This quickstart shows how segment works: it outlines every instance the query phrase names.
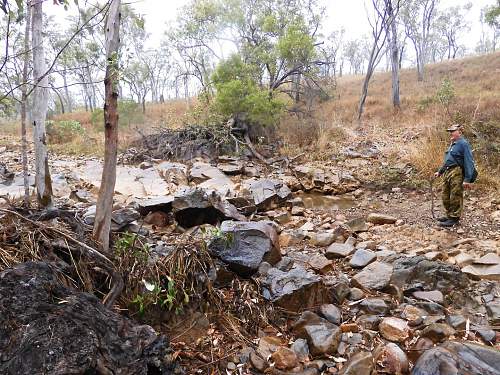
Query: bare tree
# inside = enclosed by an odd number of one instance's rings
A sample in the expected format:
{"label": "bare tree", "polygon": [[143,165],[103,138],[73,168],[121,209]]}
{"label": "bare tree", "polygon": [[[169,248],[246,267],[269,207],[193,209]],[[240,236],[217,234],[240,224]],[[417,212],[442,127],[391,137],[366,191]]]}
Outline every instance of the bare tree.
{"label": "bare tree", "polygon": [[406,34],[413,44],[415,51],[417,63],[417,75],[418,81],[423,81],[424,77],[424,67],[429,57],[429,50],[431,35],[431,28],[435,19],[436,13],[436,8],[440,0],[412,0],[404,3],[404,5],[401,13],[405,28]]}
{"label": "bare tree", "polygon": [[104,121],[105,131],[105,149],[103,170],[96,209],[96,216],[93,231],[94,238],[100,243],[101,249],[105,252],[109,252],[109,240],[111,224],[111,218],[113,202],[113,196],[116,180],[116,168],[118,137],[118,93],[119,61],[118,54],[120,41],[119,36],[121,15],[120,10],[121,0],[111,0],[105,28],[106,64],[105,87]]}
{"label": "bare tree", "polygon": [[357,119],[360,120],[362,116],[366,99],[368,92],[368,86],[375,69],[383,55],[383,51],[387,36],[387,27],[389,16],[385,4],[385,0],[372,0],[373,12],[372,16],[368,15],[368,20],[372,29],[372,36],[373,38],[365,78],[363,82],[362,91],[358,107],[358,114]]}
{"label": "bare tree", "polygon": [[47,146],[46,141],[45,123],[48,105],[48,78],[43,43],[43,16],[42,1],[35,1],[31,6],[33,7],[32,22],[33,73],[35,84],[33,91],[33,100],[32,119],[35,150],[36,176],[37,198],[40,206],[49,208],[53,206],[52,195],[52,186],[48,162]]}
{"label": "bare tree", "polygon": [[28,73],[29,65],[29,54],[26,52],[29,51],[30,45],[31,10],[31,7],[28,0],[26,1],[25,22],[24,51],[22,81],[23,85],[21,87],[21,147],[23,171],[24,189],[24,202],[25,206],[29,206],[29,190],[28,171],[27,148],[26,127],[27,109],[26,111],[28,97],[27,92]]}
{"label": "bare tree", "polygon": [[397,26],[396,18],[399,10],[399,0],[384,0],[384,7],[387,14],[386,32],[388,36],[388,48],[390,55],[392,78],[392,102],[394,107],[399,108],[400,106],[399,74],[399,54]]}

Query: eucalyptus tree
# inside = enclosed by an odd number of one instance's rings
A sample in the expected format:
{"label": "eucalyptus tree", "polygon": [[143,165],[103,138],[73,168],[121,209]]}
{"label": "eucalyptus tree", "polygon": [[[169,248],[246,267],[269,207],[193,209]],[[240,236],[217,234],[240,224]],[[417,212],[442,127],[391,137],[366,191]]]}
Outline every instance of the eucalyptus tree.
{"label": "eucalyptus tree", "polygon": [[121,0],[111,0],[107,14],[105,29],[105,40],[106,62],[104,119],[105,141],[105,146],[104,163],[101,181],[96,208],[96,216],[93,231],[94,238],[100,243],[101,248],[106,254],[109,250],[109,242],[113,201],[113,196],[116,180],[116,169],[118,138],[118,102],[119,70],[120,23],[121,15],[120,11],[121,5]]}
{"label": "eucalyptus tree", "polygon": [[377,65],[382,57],[388,34],[388,27],[394,14],[392,9],[392,5],[387,5],[392,1],[382,0],[371,0],[372,6],[370,11],[367,11],[367,16],[372,30],[371,34],[372,40],[365,77],[363,81],[362,90],[358,106],[357,120],[360,120],[362,116],[367,95],[369,83]]}
{"label": "eucalyptus tree", "polygon": [[455,59],[460,53],[460,51],[464,51],[464,47],[460,43],[461,36],[469,31],[470,31],[470,25],[465,17],[472,7],[472,3],[470,2],[462,6],[453,6],[445,9],[439,12],[436,22],[436,32],[446,41],[447,49],[447,59]]}
{"label": "eucalyptus tree", "polygon": [[401,15],[405,28],[406,35],[411,41],[414,47],[417,65],[417,75],[418,81],[423,81],[424,77],[424,68],[429,59],[430,49],[432,34],[432,28],[436,19],[437,11],[437,7],[439,4],[439,0],[409,0],[404,2],[401,11]]}

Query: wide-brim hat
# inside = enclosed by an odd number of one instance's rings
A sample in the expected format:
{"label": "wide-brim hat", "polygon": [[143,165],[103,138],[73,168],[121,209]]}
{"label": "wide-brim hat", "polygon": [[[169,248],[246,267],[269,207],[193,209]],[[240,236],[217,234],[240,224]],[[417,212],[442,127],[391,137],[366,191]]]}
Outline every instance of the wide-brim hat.
{"label": "wide-brim hat", "polygon": [[454,124],[452,125],[446,129],[448,132],[452,132],[457,130],[461,130],[461,125],[459,124]]}

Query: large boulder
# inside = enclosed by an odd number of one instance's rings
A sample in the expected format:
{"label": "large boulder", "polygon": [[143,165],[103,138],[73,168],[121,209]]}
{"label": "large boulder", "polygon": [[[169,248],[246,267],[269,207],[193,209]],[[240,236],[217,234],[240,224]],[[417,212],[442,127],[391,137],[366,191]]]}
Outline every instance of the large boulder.
{"label": "large boulder", "polygon": [[500,375],[500,351],[486,346],[468,342],[463,342],[448,341],[441,345],[428,350],[423,353],[417,361],[412,371],[412,375],[470,375],[474,374],[489,375]]}
{"label": "large boulder", "polygon": [[196,188],[184,188],[177,191],[172,202],[172,207],[175,218],[179,225],[185,228],[189,228],[197,225],[208,224],[216,225],[224,220],[247,220],[244,216],[240,214],[234,206],[222,198],[215,192],[209,193],[202,189]]}
{"label": "large boulder", "polygon": [[170,349],[167,339],[163,336],[158,336],[150,326],[140,325],[108,309],[93,295],[76,291],[63,285],[64,276],[49,264],[40,262],[28,262],[4,271],[0,275],[0,373],[21,375],[42,374],[123,374],[144,375],[153,373],[172,374],[172,364],[167,360]]}
{"label": "large boulder", "polygon": [[277,207],[285,203],[287,199],[291,197],[291,191],[287,185],[277,180],[267,179],[250,179],[242,182],[242,190],[245,197],[251,198],[259,211],[267,211]]}
{"label": "large boulder", "polygon": [[263,221],[259,222],[247,222],[225,221],[221,224],[220,231],[211,241],[209,247],[209,251],[228,265],[230,269],[242,276],[250,276],[258,270],[260,264],[265,261],[271,264],[277,263],[281,258],[279,247],[278,235],[272,223]]}
{"label": "large boulder", "polygon": [[445,294],[455,291],[465,291],[469,283],[468,278],[459,268],[448,263],[437,261],[432,261],[422,256],[417,256],[413,257],[402,257],[394,261],[391,282],[404,290],[408,289],[412,290],[416,289],[433,290],[438,290]]}
{"label": "large boulder", "polygon": [[301,267],[295,267],[288,271],[282,271],[276,268],[269,269],[266,274],[262,277],[261,282],[263,290],[263,296],[268,300],[289,311],[297,311],[317,306],[331,301],[331,294],[323,283],[320,277],[313,273]]}

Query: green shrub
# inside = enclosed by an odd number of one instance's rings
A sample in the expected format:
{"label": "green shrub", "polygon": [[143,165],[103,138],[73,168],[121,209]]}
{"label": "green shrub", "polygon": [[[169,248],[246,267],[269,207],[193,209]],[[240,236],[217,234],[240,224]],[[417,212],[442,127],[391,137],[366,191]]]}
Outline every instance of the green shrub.
{"label": "green shrub", "polygon": [[[131,125],[144,123],[144,116],[140,107],[138,103],[128,99],[118,100],[119,127],[130,127]],[[104,131],[104,110],[100,108],[93,111],[91,115],[91,122],[94,128],[100,131]]]}
{"label": "green shrub", "polygon": [[70,120],[65,121],[46,121],[46,132],[49,138],[50,143],[55,144],[67,143],[73,140],[77,136],[85,134],[85,130],[82,126],[78,121]]}
{"label": "green shrub", "polygon": [[248,119],[250,123],[263,126],[268,126],[275,125],[278,121],[284,108],[284,103],[277,98],[273,97],[272,93],[268,90],[260,87],[257,83],[257,75],[255,67],[244,62],[237,53],[227,60],[220,63],[216,69],[212,77],[213,82],[216,89],[216,93],[213,105],[213,109],[224,116],[229,117],[243,114]]}

